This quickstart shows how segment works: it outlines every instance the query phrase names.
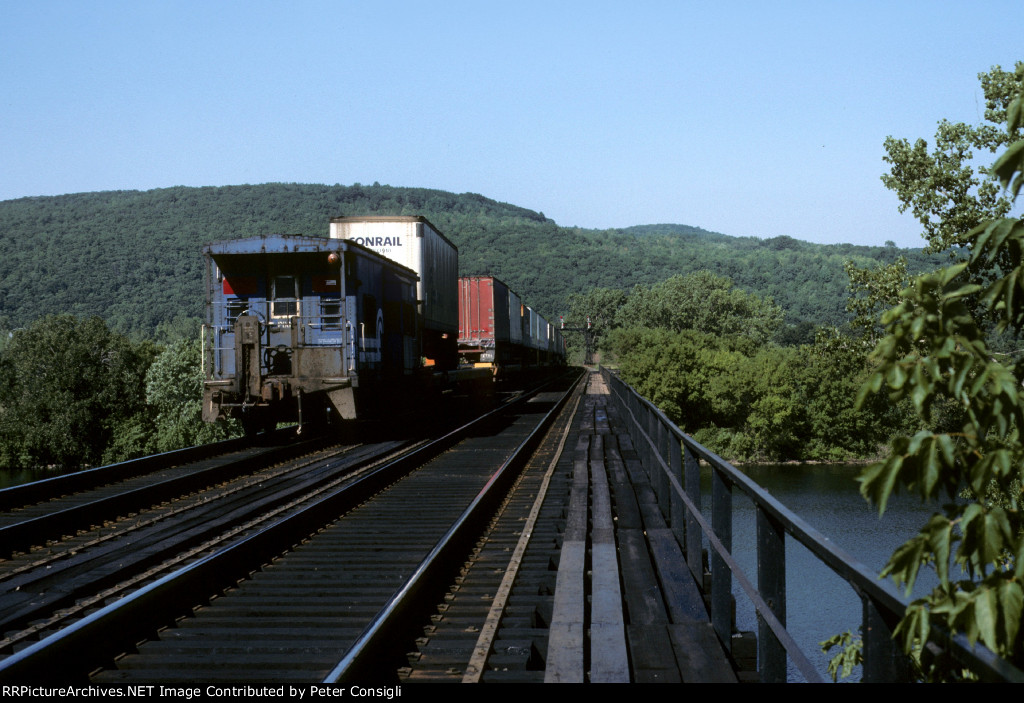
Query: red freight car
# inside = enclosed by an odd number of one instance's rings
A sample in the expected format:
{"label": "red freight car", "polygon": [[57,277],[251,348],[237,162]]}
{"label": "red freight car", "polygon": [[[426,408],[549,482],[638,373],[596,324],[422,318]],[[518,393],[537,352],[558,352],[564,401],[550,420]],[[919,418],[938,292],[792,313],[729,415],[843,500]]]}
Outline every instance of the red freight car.
{"label": "red freight car", "polygon": [[478,367],[491,367],[497,377],[508,376],[522,369],[559,363],[564,360],[564,350],[551,339],[553,327],[531,308],[521,304],[521,298],[497,278],[486,276],[465,276],[459,278],[459,351],[461,363]]}
{"label": "red freight car", "polygon": [[464,363],[482,366],[510,362],[509,288],[502,282],[492,277],[469,276],[459,278],[459,354]]}

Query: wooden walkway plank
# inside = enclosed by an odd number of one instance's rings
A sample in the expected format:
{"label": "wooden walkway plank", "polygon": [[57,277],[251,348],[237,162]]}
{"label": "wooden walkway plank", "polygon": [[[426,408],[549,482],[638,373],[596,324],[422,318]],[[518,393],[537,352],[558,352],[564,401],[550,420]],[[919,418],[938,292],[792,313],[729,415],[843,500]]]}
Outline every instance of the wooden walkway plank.
{"label": "wooden walkway plank", "polygon": [[665,622],[658,625],[649,624],[628,626],[628,633],[633,664],[634,682],[639,683],[681,683],[683,679],[679,669],[671,639]]}
{"label": "wooden walkway plank", "polygon": [[667,527],[646,531],[656,572],[663,590],[670,618],[673,623],[680,623],[694,621],[709,621],[709,617],[700,591],[683,559],[681,550],[672,532]]}
{"label": "wooden walkway plank", "polygon": [[590,415],[585,397],[582,422],[573,460],[573,476],[569,507],[559,562],[545,672],[545,683],[581,683],[585,681],[584,646],[585,642],[586,568],[588,519],[589,467],[589,434],[585,430],[587,425],[586,418]]}
{"label": "wooden walkway plank", "polygon": [[629,683],[630,677],[620,586],[620,577],[610,493],[604,466],[603,435],[597,434],[591,438],[590,463],[592,502],[592,528],[591,532],[592,552],[592,589],[590,637],[591,668],[590,681],[597,683]]}
{"label": "wooden walkway plank", "polygon": [[619,553],[622,565],[624,600],[629,623],[634,626],[658,624],[667,624],[669,620],[662,593],[650,561],[647,545],[642,530],[619,530],[618,535]]}
{"label": "wooden walkway plank", "polygon": [[667,627],[681,675],[685,683],[737,683],[737,678],[710,622],[671,625]]}
{"label": "wooden walkway plank", "polygon": [[[727,655],[712,629],[702,595],[683,558],[682,549],[663,517],[645,470],[604,389],[593,377],[580,407],[570,502],[558,570],[546,660],[545,682],[714,682],[737,681]],[[589,589],[585,578],[589,567]]]}
{"label": "wooden walkway plank", "polygon": [[[664,605],[661,590],[652,566],[644,532],[644,526],[633,488],[622,470],[619,480],[615,479],[616,474],[610,470],[609,474],[612,478],[611,487],[616,509],[616,533],[622,576],[625,608],[630,625],[642,625],[668,622],[668,615]],[[623,466],[616,442],[607,442],[605,446],[605,461],[608,466]]]}

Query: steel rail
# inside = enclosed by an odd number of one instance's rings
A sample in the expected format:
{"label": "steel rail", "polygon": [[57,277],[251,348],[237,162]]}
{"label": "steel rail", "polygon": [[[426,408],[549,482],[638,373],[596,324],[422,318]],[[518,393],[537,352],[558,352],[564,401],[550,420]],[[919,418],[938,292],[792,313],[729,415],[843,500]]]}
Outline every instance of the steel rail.
{"label": "steel rail", "polygon": [[[252,446],[252,440],[248,438],[235,438],[208,444],[194,446],[61,475],[0,489],[0,511],[7,511],[49,500],[55,497],[91,489],[166,469],[211,458],[215,456],[242,450]],[[276,431],[278,436],[282,436],[291,430],[284,429]]]}
{"label": "steel rail", "polygon": [[0,662],[0,683],[85,683],[91,671],[112,665],[114,657],[135,647],[137,643],[153,636],[158,630],[235,585],[239,581],[329,522],[453,445],[475,429],[518,403],[527,402],[526,394],[463,425],[427,445],[421,446],[363,475],[350,484],[326,495],[295,514],[274,523],[224,549],[162,578]]}
{"label": "steel rail", "polygon": [[33,545],[42,544],[49,539],[58,539],[66,534],[72,534],[93,524],[157,504],[172,497],[176,497],[259,470],[278,462],[289,459],[327,441],[321,438],[307,442],[254,450],[251,454],[226,461],[220,465],[199,470],[100,498],[0,528],[0,543],[5,554],[26,550]]}
{"label": "steel rail", "polygon": [[455,558],[460,565],[471,541],[481,532],[483,524],[491,517],[521,468],[580,382],[581,374],[552,408],[494,473],[463,513],[434,546],[412,574],[368,625],[342,659],[322,681],[326,684],[378,681],[382,675],[381,661],[386,660],[396,644],[400,647],[391,653],[401,655],[402,633],[409,619],[414,616],[418,604],[426,601],[431,608],[438,600],[424,597],[431,588],[444,588],[449,581],[440,577]]}
{"label": "steel rail", "polygon": [[56,624],[76,618],[96,603],[135,588],[155,575],[171,571],[170,565],[194,558],[234,539],[243,531],[254,529],[314,498],[322,492],[352,480],[354,473],[364,470],[391,454],[409,449],[408,444],[390,442],[379,446],[354,448],[310,459],[268,475],[263,474],[245,486],[225,489],[212,498],[205,492],[187,505],[132,522],[131,552],[126,554],[117,541],[127,539],[124,533],[112,534],[93,545],[77,547],[78,556],[58,555],[56,564],[44,564],[17,577],[16,589],[38,594],[18,604],[5,603],[0,609],[0,630],[11,633],[0,639],[0,647],[6,649],[42,631],[55,629]]}
{"label": "steel rail", "polygon": [[558,463],[561,459],[565,445],[573,428],[571,418],[575,416],[583,398],[582,393],[577,393],[575,404],[570,413],[570,420],[566,423],[553,456],[543,476],[531,509],[524,523],[517,543],[484,623],[480,629],[480,633],[462,679],[462,683],[479,683],[485,672],[485,667],[498,632],[500,623],[511,595],[514,583],[522,566],[525,555],[540,517],[542,507],[548,496],[548,491]]}

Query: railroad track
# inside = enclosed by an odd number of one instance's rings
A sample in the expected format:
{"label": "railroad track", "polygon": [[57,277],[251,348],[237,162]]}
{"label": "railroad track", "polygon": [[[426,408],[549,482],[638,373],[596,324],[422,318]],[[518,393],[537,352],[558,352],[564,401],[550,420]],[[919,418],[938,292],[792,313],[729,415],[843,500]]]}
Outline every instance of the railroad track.
{"label": "railroad track", "polygon": [[164,454],[18,486],[0,491],[0,556],[10,558],[42,546],[51,547],[67,537],[150,507],[254,472],[280,461],[321,449],[328,444],[321,439],[297,444],[285,441],[283,432],[268,446],[255,447],[236,440]]}
{"label": "railroad track", "polygon": [[160,576],[243,537],[247,533],[294,510],[389,457],[425,441],[413,439],[369,441],[381,433],[377,427],[363,426],[360,431],[368,443],[344,446],[324,437],[298,441],[287,431],[263,438],[260,447],[233,440],[167,454],[1,491],[0,503],[10,508],[0,513],[0,543],[11,556],[0,560],[0,656],[11,654]]}
{"label": "railroad track", "polygon": [[413,683],[498,683],[543,682],[559,558],[571,489],[573,447],[564,447],[571,427],[578,422],[578,399],[574,399],[571,410],[562,414],[552,426],[548,437],[523,470],[515,486],[468,557],[407,657],[407,664],[399,669],[399,681]]}
{"label": "railroad track", "polygon": [[164,503],[67,538],[55,545],[0,563],[0,652],[11,652],[79,618],[110,600],[119,598],[159,576],[243,537],[245,533],[300,507],[326,489],[351,479],[354,473],[403,448],[404,443],[389,442],[363,446],[341,447],[321,450]]}
{"label": "railroad track", "polygon": [[[552,399],[550,395],[518,404],[514,410],[497,411],[458,432],[339,486],[317,489],[318,496],[265,527],[251,526],[249,535],[132,593],[0,663],[0,681],[53,680],[57,667],[72,681],[83,682],[92,671],[94,681],[318,681],[330,673],[343,653],[362,640],[358,636],[390,602],[391,594],[405,590],[443,534],[454,531],[449,550],[469,550],[473,543],[463,544],[478,527],[452,528],[453,521],[471,524],[480,521],[479,512],[466,519],[466,505],[491,501],[480,498],[482,486],[495,481],[496,466],[504,466],[516,450],[527,451],[522,438],[531,436]],[[441,599],[448,581],[435,574],[424,578],[408,602],[433,603],[432,591]],[[392,619],[383,632],[409,628]],[[420,464],[424,466],[401,481],[396,478]],[[409,605],[400,606],[401,620],[408,618]],[[377,644],[369,644],[365,651],[376,652]]]}

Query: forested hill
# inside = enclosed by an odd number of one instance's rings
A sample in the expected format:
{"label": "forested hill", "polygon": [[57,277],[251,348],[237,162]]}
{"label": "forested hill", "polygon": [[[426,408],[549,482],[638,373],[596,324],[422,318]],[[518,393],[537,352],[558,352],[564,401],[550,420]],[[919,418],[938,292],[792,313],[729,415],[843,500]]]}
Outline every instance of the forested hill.
{"label": "forested hill", "polygon": [[263,185],[100,192],[0,201],[0,325],[17,328],[46,313],[68,312],[81,316],[97,314],[121,331],[146,336],[162,321],[202,314],[201,246],[211,241],[267,233],[300,233],[326,236],[330,217],[378,214],[424,215],[460,247],[461,273],[496,275],[522,294],[527,302],[552,319],[566,310],[566,296],[598,287],[630,289],[636,284],[652,285],[673,275],[706,269],[731,278],[742,289],[772,297],[786,310],[789,323],[839,324],[845,320],[846,282],[842,263],[849,258],[863,266],[890,262],[901,254],[907,255],[913,272],[938,265],[915,250],[845,245],[815,245],[784,237],[765,240],[732,237],[682,225],[647,225],[623,229],[595,230],[561,227],[540,213],[476,195],[392,186],[269,184]]}

